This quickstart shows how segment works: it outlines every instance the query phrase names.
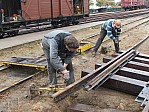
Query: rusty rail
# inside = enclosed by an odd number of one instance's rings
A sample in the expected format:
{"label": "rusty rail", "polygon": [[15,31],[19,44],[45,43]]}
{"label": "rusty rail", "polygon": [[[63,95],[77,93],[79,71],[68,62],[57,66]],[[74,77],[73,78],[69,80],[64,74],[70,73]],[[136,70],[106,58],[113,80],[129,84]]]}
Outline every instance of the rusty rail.
{"label": "rusty rail", "polygon": [[0,94],[4,94],[2,93],[6,92],[19,85],[26,81],[27,81],[32,78],[44,72],[42,71],[40,71],[36,73],[25,78],[13,84],[12,85],[5,88],[1,90],[0,89]]}
{"label": "rusty rail", "polygon": [[90,90],[97,86],[99,87],[101,85],[108,79],[109,79],[110,76],[114,74],[117,70],[118,69],[125,65],[129,60],[133,58],[138,54],[135,53],[137,52],[133,50],[129,52],[128,53],[121,57],[108,67],[99,74],[94,78],[90,81],[88,82],[85,88],[88,90]]}
{"label": "rusty rail", "polygon": [[[115,58],[99,68],[96,69],[96,70],[89,74],[85,76],[79,80],[68,86],[62,90],[52,95],[52,97],[54,100],[56,102],[66,97],[72,93],[73,93],[78,90],[85,86],[87,83],[88,82],[90,81],[98,75],[100,76],[99,74],[103,72],[105,70],[112,65],[116,66],[115,65],[116,63],[114,62],[118,62],[117,61],[119,62],[120,65],[121,62],[118,61],[120,59],[122,61],[124,60],[120,58],[124,57],[123,58],[129,57],[127,56],[131,55],[130,56],[134,53],[137,53],[133,50],[137,48],[144,42],[149,38],[149,36],[145,38],[141,41],[129,49],[125,52],[124,52]],[[112,68],[109,68],[109,71],[104,73],[103,77],[102,79],[104,79],[105,76],[104,75],[106,75],[106,73],[110,73],[110,70],[112,70]],[[101,79],[99,78],[97,79],[98,83],[101,81]],[[99,79],[100,81],[98,81]]]}

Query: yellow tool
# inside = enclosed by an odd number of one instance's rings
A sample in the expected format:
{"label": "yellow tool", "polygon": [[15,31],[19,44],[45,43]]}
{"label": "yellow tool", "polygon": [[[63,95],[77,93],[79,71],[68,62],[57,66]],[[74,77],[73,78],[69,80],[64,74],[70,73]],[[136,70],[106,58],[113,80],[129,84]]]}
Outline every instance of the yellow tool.
{"label": "yellow tool", "polygon": [[64,84],[60,84],[50,85],[47,87],[38,88],[36,84],[34,83],[33,83],[29,86],[29,90],[28,95],[29,99],[31,99],[39,95],[41,95],[46,92],[49,92],[54,93],[60,91],[58,90],[63,90],[65,86]]}
{"label": "yellow tool", "polygon": [[56,92],[60,90],[63,90],[64,88],[64,84],[57,84],[53,85],[49,85],[48,87],[43,88],[39,88],[39,90],[40,92],[45,91],[52,92]]}
{"label": "yellow tool", "polygon": [[86,51],[92,48],[93,46],[93,44],[89,42],[84,43],[86,42],[82,43],[80,43],[80,45],[77,51],[77,52],[81,54],[81,53]]}

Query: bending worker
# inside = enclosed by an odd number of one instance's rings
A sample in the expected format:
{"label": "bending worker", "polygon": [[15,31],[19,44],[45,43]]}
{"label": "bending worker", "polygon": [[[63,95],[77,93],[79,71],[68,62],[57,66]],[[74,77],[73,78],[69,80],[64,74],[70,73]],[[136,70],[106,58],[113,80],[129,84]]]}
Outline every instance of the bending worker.
{"label": "bending worker", "polygon": [[48,66],[48,72],[50,83],[54,85],[55,84],[57,84],[57,80],[56,73],[60,73],[63,74],[63,78],[65,79],[66,83],[66,85],[70,85],[71,83],[75,82],[74,73],[72,62],[71,58],[75,55],[75,51],[79,48],[79,43],[77,39],[70,33],[62,30],[57,30],[53,31],[44,36],[44,38],[42,40],[42,44],[43,50],[45,54],[47,60]]}
{"label": "bending worker", "polygon": [[114,43],[116,53],[117,52],[119,52],[119,37],[122,30],[121,27],[121,21],[120,20],[110,19],[108,20],[103,24],[101,28],[100,35],[94,47],[93,51],[93,55],[97,55],[96,54],[100,46],[106,35],[112,39]]}

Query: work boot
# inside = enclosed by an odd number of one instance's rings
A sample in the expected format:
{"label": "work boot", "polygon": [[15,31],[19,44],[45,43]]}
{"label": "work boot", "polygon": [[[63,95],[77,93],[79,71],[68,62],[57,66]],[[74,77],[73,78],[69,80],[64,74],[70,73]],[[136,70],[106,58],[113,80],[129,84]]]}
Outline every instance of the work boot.
{"label": "work boot", "polygon": [[119,43],[114,43],[115,47],[115,52],[118,53],[119,53]]}
{"label": "work boot", "polygon": [[94,50],[92,53],[93,57],[97,56],[96,55],[96,52]]}

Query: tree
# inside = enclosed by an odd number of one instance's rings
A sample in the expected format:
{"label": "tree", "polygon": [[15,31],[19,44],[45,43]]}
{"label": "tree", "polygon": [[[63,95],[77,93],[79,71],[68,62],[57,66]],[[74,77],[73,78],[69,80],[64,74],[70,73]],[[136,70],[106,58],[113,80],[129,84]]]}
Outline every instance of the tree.
{"label": "tree", "polygon": [[96,5],[99,6],[106,6],[107,4],[107,0],[95,0],[97,1]]}
{"label": "tree", "polygon": [[117,2],[116,4],[117,6],[121,6],[121,2]]}
{"label": "tree", "polygon": [[89,6],[91,5],[95,5],[94,4],[92,0],[89,0]]}

